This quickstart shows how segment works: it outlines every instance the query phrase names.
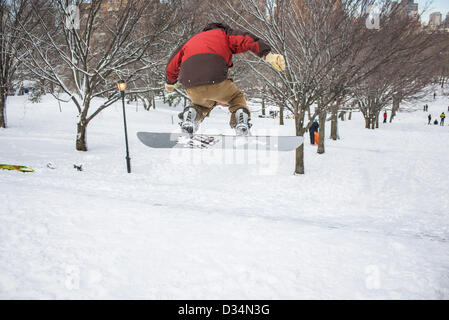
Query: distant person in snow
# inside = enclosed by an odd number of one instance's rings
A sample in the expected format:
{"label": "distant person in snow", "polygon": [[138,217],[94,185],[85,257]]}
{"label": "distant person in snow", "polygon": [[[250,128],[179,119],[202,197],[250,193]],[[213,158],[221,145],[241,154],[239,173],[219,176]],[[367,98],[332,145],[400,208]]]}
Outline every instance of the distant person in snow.
{"label": "distant person in snow", "polygon": [[432,118],[430,113],[428,116],[428,125],[432,124],[431,123],[431,120]]}
{"label": "distant person in snow", "polygon": [[436,98],[436,92],[434,92],[434,101]]}
{"label": "distant person in snow", "polygon": [[313,146],[315,143],[315,132],[318,132],[319,128],[319,124],[317,119],[316,118],[312,124],[309,129],[310,141]]}
{"label": "distant person in snow", "polygon": [[210,23],[199,33],[195,35],[175,50],[169,59],[166,69],[166,81],[165,88],[169,93],[175,90],[179,81],[192,103],[178,115],[181,121],[180,125],[183,132],[191,134],[197,130],[199,125],[210,113],[217,104],[228,106],[231,113],[230,126],[235,129],[237,135],[247,135],[251,126],[249,122],[250,118],[250,112],[243,93],[228,76],[228,69],[233,66],[232,58],[234,54],[244,53],[250,51],[270,64],[279,71],[285,70],[285,61],[283,55],[270,53],[272,48],[261,39],[247,32],[235,29],[222,23]]}
{"label": "distant person in snow", "polygon": [[384,111],[383,118],[384,119],[383,123],[386,123],[387,121],[387,116],[388,118],[387,111]]}
{"label": "distant person in snow", "polygon": [[436,118],[434,121],[434,125],[438,125],[438,120]]}
{"label": "distant person in snow", "polygon": [[440,116],[441,119],[440,124],[442,126],[444,126],[445,115],[444,111]]}

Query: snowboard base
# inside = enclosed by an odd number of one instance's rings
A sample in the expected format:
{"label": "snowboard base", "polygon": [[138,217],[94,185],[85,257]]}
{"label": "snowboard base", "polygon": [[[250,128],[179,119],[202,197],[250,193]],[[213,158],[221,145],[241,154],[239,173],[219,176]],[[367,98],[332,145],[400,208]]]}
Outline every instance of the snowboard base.
{"label": "snowboard base", "polygon": [[295,136],[246,136],[224,135],[196,134],[191,135],[184,133],[150,132],[138,132],[137,136],[142,143],[151,148],[161,148],[165,149],[176,148],[205,149],[220,149],[251,150],[292,151],[299,147],[303,142],[303,137]]}

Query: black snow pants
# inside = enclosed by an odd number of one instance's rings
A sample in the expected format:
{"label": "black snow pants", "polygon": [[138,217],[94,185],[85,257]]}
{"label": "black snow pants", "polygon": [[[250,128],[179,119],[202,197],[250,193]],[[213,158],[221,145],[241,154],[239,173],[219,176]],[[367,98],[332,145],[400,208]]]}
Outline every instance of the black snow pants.
{"label": "black snow pants", "polygon": [[310,142],[313,146],[315,143],[314,131],[309,131],[310,137]]}

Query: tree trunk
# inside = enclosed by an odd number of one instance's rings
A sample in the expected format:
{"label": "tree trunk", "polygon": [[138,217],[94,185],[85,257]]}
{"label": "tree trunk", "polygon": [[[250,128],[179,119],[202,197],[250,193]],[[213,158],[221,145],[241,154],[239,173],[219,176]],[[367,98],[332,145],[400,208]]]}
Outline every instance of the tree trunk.
{"label": "tree trunk", "polygon": [[280,125],[284,125],[284,108],[282,105],[280,108]]}
{"label": "tree trunk", "polygon": [[369,117],[367,116],[365,116],[365,127],[366,129],[370,129],[370,124],[371,122]]}
{"label": "tree trunk", "polygon": [[77,125],[77,133],[76,146],[76,150],[81,151],[86,151],[88,150],[87,147],[86,132],[87,126],[85,123],[85,119],[82,119]]}
{"label": "tree trunk", "polygon": [[375,128],[379,128],[379,118],[380,112],[377,112],[375,122],[376,123]]}
{"label": "tree trunk", "polygon": [[46,94],[45,89],[45,83],[43,79],[40,79],[40,87],[41,95],[45,95]]}
{"label": "tree trunk", "polygon": [[335,141],[336,140],[338,139],[338,108],[336,105],[332,110],[331,129],[331,139]]}
{"label": "tree trunk", "polygon": [[401,100],[397,98],[393,98],[393,102],[392,111],[390,116],[390,120],[389,122],[391,123],[396,115],[397,111],[398,110],[399,110]]}
{"label": "tree trunk", "polygon": [[352,120],[352,112],[353,111],[349,112],[348,119],[348,120]]}
{"label": "tree trunk", "polygon": [[[304,142],[301,146],[296,149],[295,156],[295,174],[305,174],[304,157]],[[296,135],[304,137],[303,126],[304,112],[295,112],[295,121]]]}
{"label": "tree trunk", "polygon": [[296,149],[295,174],[305,174],[304,161],[304,142],[300,147]]}
{"label": "tree trunk", "polygon": [[6,122],[6,97],[3,93],[0,93],[0,128],[6,128],[7,123]]}
{"label": "tree trunk", "polygon": [[265,104],[265,100],[266,99],[262,98],[262,115],[265,116],[266,114]]}
{"label": "tree trunk", "polygon": [[396,111],[394,107],[393,107],[390,117],[390,118],[389,122],[391,123],[396,115]]}
{"label": "tree trunk", "polygon": [[156,106],[155,95],[152,96],[152,101],[153,109],[156,109]]}
{"label": "tree trunk", "polygon": [[318,154],[324,154],[325,152],[325,144],[324,146],[325,138],[325,129],[326,119],[327,113],[324,111],[319,114],[319,141],[317,151]]}

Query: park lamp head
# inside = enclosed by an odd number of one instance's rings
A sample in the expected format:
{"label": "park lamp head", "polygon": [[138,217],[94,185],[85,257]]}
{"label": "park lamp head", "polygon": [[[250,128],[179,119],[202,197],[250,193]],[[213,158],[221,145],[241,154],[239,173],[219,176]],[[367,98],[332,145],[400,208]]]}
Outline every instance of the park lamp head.
{"label": "park lamp head", "polygon": [[119,91],[124,92],[126,89],[127,85],[125,81],[121,80],[117,83],[117,86],[119,90]]}

